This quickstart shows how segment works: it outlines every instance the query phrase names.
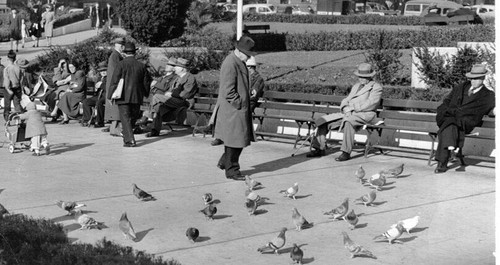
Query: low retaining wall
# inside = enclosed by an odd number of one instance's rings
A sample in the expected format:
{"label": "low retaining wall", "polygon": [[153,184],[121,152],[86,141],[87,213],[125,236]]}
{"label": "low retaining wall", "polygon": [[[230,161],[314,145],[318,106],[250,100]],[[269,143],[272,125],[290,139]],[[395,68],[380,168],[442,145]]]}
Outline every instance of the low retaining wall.
{"label": "low retaining wall", "polygon": [[[72,33],[89,30],[91,29],[91,21],[90,19],[86,19],[81,21],[70,24],[60,27],[54,29],[53,32],[53,37],[59,36]],[[42,34],[42,37],[45,37],[45,34]]]}

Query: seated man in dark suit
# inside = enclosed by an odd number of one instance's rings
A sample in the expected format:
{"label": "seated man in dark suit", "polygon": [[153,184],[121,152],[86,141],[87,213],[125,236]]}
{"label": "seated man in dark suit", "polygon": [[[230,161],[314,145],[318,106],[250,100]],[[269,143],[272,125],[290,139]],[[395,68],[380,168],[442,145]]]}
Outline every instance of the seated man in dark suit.
{"label": "seated man in dark suit", "polygon": [[107,71],[107,63],[106,61],[99,63],[97,70],[102,78],[95,84],[97,91],[96,95],[90,98],[87,98],[82,101],[83,116],[82,121],[82,126],[88,126],[91,121],[92,113],[92,107],[96,107],[97,116],[96,114],[95,120],[94,127],[99,128],[104,127],[105,98],[106,93]]}
{"label": "seated man in dark suit", "polygon": [[483,116],[488,114],[495,106],[495,93],[484,86],[485,77],[488,72],[485,65],[479,64],[473,66],[470,72],[466,73],[466,76],[469,80],[454,87],[452,91],[446,97],[438,108],[436,118],[437,124],[439,128],[438,133],[438,144],[435,158],[439,163],[434,173],[444,173],[447,169],[447,164],[452,152],[456,153],[461,159],[462,155],[462,150],[464,143],[465,135],[470,133],[474,128],[482,123]]}
{"label": "seated man in dark suit", "polygon": [[153,114],[153,128],[150,132],[146,134],[146,137],[158,136],[160,133],[162,123],[162,119],[164,115],[174,112],[181,108],[186,108],[190,106],[188,100],[193,98],[198,91],[198,88],[196,80],[193,74],[188,71],[188,67],[189,61],[183,58],[178,58],[174,65],[174,69],[177,79],[173,81],[171,89],[172,92],[165,93],[166,99],[164,103],[160,105],[158,109]]}

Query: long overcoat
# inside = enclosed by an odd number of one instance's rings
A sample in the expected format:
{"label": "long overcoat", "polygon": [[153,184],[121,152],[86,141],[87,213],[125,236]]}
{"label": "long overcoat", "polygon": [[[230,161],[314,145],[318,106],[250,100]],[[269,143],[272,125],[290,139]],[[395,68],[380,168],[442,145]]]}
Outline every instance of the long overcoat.
{"label": "long overcoat", "polygon": [[145,65],[137,60],[132,56],[124,58],[121,62],[119,62],[112,76],[110,89],[111,95],[115,91],[120,79],[123,78],[124,82],[122,96],[121,98],[115,100],[117,104],[143,104],[143,98],[149,96],[151,79],[148,71]]}
{"label": "long overcoat", "polygon": [[217,102],[218,107],[216,115],[215,132],[215,137],[224,141],[225,146],[236,148],[242,148],[250,145],[250,141],[254,141],[254,137],[250,107],[249,78],[248,70],[243,62],[232,52],[227,56],[222,64],[220,72],[220,77],[219,92]]}
{"label": "long overcoat", "polygon": [[[105,106],[105,120],[114,121],[119,121],[120,119],[118,108],[117,104],[112,104],[111,97],[112,93],[110,91],[111,82],[107,82],[106,85],[106,98],[107,98]],[[111,79],[118,63],[123,59],[122,55],[117,51],[114,48],[111,54],[108,59],[107,77],[108,76],[110,80]]]}

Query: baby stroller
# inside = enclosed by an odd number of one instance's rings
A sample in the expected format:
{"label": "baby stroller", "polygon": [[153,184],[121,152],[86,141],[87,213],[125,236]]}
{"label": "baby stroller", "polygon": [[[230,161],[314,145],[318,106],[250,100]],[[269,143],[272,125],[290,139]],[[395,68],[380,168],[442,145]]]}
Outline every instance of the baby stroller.
{"label": "baby stroller", "polygon": [[[9,116],[7,121],[5,125],[5,136],[9,139],[10,143],[8,149],[10,153],[14,153],[18,149],[25,148],[25,149],[29,148],[29,144],[22,143],[30,140],[25,138],[26,124],[19,119],[19,115],[16,113],[11,113]],[[15,144],[21,142],[21,147],[18,148]]]}

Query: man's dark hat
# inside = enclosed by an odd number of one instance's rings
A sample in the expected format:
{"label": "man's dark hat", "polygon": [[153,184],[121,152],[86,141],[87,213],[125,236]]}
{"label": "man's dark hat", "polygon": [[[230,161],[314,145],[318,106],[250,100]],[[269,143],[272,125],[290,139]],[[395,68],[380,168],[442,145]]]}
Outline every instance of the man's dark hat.
{"label": "man's dark hat", "polygon": [[136,48],[134,43],[130,42],[126,42],[128,43],[125,43],[123,52],[125,53],[129,53],[134,54],[137,50],[137,48]]}
{"label": "man's dark hat", "polygon": [[122,37],[117,37],[119,38],[115,38],[112,42],[113,44],[117,43],[123,45],[126,43],[125,39]]}
{"label": "man's dark hat", "polygon": [[255,56],[256,54],[255,52],[251,51],[255,44],[254,40],[248,36],[244,35],[237,41],[236,48],[248,56]]}
{"label": "man's dark hat", "polygon": [[106,71],[107,69],[107,62],[105,61],[101,62],[98,65],[97,71],[101,72],[102,71]]}
{"label": "man's dark hat", "polygon": [[8,58],[11,59],[15,60],[16,58],[16,54],[13,50],[9,50],[8,54],[7,55]]}

